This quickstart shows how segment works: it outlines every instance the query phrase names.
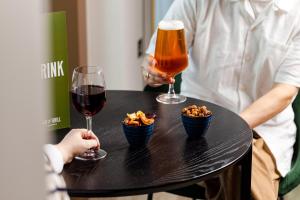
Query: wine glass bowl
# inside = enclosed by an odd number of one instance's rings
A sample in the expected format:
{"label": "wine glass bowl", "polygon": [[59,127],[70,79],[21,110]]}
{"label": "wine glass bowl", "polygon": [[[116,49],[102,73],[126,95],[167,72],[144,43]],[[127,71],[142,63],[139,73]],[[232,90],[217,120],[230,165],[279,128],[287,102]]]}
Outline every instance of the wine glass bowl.
{"label": "wine glass bowl", "polygon": [[[71,92],[72,102],[74,106],[78,112],[85,116],[87,124],[87,130],[92,132],[92,116],[96,115],[103,107],[106,101],[105,88],[105,83],[103,71],[100,67],[94,66],[82,66],[74,69],[72,79],[72,85]],[[76,159],[85,160],[98,160],[105,157],[107,154],[104,150],[100,149],[96,150],[95,149],[91,149],[81,155],[75,157]]]}
{"label": "wine glass bowl", "polygon": [[[184,26],[183,22],[176,20],[164,20],[159,23],[157,33],[156,45],[155,50],[155,54],[154,56],[156,60],[155,70],[161,73],[166,73],[170,77],[174,77],[185,69],[188,65],[188,58],[186,44],[185,39]],[[166,104],[176,104],[184,102],[187,98],[181,95],[175,94],[174,88],[174,84],[169,84],[169,90],[167,94],[159,95],[156,99],[158,102]]]}
{"label": "wine glass bowl", "polygon": [[94,116],[96,114],[103,108],[105,101],[105,91],[103,87],[102,86],[90,85],[82,85],[71,91],[73,92],[72,93],[72,101],[74,106],[77,110],[79,112],[85,116],[90,117]]}

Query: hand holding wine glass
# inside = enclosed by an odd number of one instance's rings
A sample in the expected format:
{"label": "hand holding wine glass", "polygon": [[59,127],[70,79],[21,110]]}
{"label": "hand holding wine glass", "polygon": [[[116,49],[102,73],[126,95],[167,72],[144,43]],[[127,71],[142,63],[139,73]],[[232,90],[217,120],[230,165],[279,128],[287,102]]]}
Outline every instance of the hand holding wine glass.
{"label": "hand holding wine glass", "polygon": [[64,163],[65,164],[69,163],[72,161],[75,156],[80,155],[92,148],[99,148],[100,144],[98,139],[96,135],[91,131],[87,131],[86,129],[72,129],[63,139],[63,140],[59,142],[56,146],[61,153]]}
{"label": "hand holding wine glass", "polygon": [[[94,66],[84,66],[75,68],[73,72],[71,93],[73,105],[77,110],[79,112],[85,116],[87,125],[87,130],[92,132],[92,117],[96,114],[102,109],[104,105],[106,100],[105,91],[105,83],[103,71],[100,67]],[[91,149],[79,156],[74,157],[81,160],[98,160],[105,157],[107,154],[105,150],[99,149]]]}

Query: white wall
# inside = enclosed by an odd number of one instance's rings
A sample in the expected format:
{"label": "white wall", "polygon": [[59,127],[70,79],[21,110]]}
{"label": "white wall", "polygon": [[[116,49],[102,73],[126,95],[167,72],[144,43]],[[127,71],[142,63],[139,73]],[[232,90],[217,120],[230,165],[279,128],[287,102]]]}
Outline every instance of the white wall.
{"label": "white wall", "polygon": [[44,141],[45,134],[42,128],[40,119],[43,119],[44,102],[42,92],[42,87],[40,83],[40,73],[41,55],[42,49],[47,47],[42,41],[41,16],[41,0],[28,0],[24,1],[16,0],[0,0],[0,22],[1,26],[0,37],[0,123],[0,191],[0,200],[26,200],[45,199],[44,181],[44,169],[42,153],[42,144]]}
{"label": "white wall", "polygon": [[137,41],[144,36],[144,25],[143,0],[87,0],[87,22],[88,64],[93,65],[99,65],[104,68],[107,87],[108,89],[129,90],[143,90],[143,84],[140,67],[142,59],[137,57]]}
{"label": "white wall", "polygon": [[162,20],[169,8],[170,7],[174,0],[154,0],[155,2],[155,23],[154,25],[156,28],[160,20]]}

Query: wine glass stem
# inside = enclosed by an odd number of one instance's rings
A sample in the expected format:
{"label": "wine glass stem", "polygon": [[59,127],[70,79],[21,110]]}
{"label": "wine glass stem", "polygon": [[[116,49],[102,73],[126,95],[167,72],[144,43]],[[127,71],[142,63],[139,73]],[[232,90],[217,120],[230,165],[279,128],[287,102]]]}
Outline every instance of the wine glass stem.
{"label": "wine glass stem", "polygon": [[168,93],[169,96],[175,96],[174,84],[169,84],[169,88]]}
{"label": "wine glass stem", "polygon": [[92,131],[92,117],[88,116],[86,117],[87,129],[88,131]]}

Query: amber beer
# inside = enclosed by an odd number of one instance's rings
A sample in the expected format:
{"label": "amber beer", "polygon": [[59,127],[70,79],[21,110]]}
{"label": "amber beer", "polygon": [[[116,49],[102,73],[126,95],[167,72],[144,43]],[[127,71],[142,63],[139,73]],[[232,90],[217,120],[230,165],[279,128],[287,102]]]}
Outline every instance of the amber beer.
{"label": "amber beer", "polygon": [[157,62],[155,68],[157,71],[166,73],[170,76],[174,77],[174,76],[182,71],[187,67],[188,63],[187,51],[186,46],[185,39],[184,26],[181,21],[173,20],[169,20],[167,21],[161,21],[158,26],[155,54],[154,56]]}

